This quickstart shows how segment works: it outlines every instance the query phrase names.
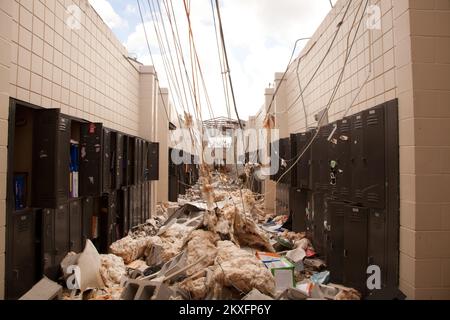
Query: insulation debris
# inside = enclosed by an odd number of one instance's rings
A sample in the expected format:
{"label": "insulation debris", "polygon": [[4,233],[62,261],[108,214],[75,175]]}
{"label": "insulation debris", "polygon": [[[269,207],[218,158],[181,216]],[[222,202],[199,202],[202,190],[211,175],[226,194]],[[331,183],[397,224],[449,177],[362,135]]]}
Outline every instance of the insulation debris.
{"label": "insulation debris", "polygon": [[[330,284],[326,286],[330,274],[326,269],[325,262],[317,257],[312,245],[305,233],[297,233],[284,229],[289,216],[277,216],[272,212],[267,212],[264,207],[264,197],[244,188],[254,177],[250,174],[253,167],[248,166],[245,182],[222,173],[211,173],[208,167],[201,165],[202,175],[198,183],[178,199],[178,203],[162,203],[145,223],[135,227],[123,238],[110,245],[110,254],[99,255],[90,240],[82,254],[69,253],[61,265],[63,269],[75,263],[81,265],[81,293],[77,295],[73,291],[63,294],[64,299],[114,300],[125,299],[154,299],[189,300],[218,299],[271,300],[277,295],[277,299],[301,300],[308,299],[327,299],[344,300],[361,299],[361,294],[353,289]],[[266,256],[278,258],[273,261],[261,258],[262,252]]]}
{"label": "insulation debris", "polygon": [[124,262],[122,258],[113,254],[109,254],[105,255],[100,255],[100,259],[101,263],[100,272],[102,279],[106,286],[110,288],[116,285],[120,284],[121,278],[126,275],[126,270]]}
{"label": "insulation debris", "polygon": [[220,297],[221,291],[223,286],[235,289],[244,294],[249,293],[252,289],[256,289],[265,295],[273,296],[275,289],[275,282],[273,277],[269,270],[265,267],[263,263],[254,256],[243,250],[230,241],[219,241],[217,244],[218,252],[216,260],[216,267],[213,274],[214,294],[215,297]]}
{"label": "insulation debris", "polygon": [[187,252],[187,264],[191,264],[198,260],[202,257],[206,255],[206,257],[204,261],[188,270],[186,271],[187,275],[191,275],[196,273],[201,270],[213,264],[217,254],[217,249],[215,243],[220,240],[217,234],[209,231],[200,230],[196,230],[192,232],[187,240],[186,250]]}
{"label": "insulation debris", "polygon": [[145,250],[149,244],[150,237],[138,237],[134,238],[131,236],[127,236],[111,244],[110,249],[111,253],[122,258],[125,264],[128,264],[142,257],[143,257]]}

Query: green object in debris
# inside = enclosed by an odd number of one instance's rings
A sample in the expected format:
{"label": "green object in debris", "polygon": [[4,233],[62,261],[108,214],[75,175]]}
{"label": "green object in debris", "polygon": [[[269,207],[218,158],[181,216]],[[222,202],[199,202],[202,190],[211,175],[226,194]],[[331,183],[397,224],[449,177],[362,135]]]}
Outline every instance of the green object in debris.
{"label": "green object in debris", "polygon": [[293,249],[294,245],[292,242],[287,239],[281,237],[277,237],[277,243],[289,249]]}

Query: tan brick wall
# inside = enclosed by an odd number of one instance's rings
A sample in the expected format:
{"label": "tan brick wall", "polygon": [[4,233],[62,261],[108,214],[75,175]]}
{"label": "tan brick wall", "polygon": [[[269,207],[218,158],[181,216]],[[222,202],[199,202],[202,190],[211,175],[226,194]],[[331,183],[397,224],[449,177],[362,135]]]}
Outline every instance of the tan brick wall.
{"label": "tan brick wall", "polygon": [[403,190],[401,199],[402,215],[402,235],[403,239],[401,251],[401,269],[406,272],[401,274],[402,287],[411,292],[411,296],[417,299],[450,299],[450,224],[450,177],[448,163],[450,163],[450,0],[422,1],[411,1],[403,1],[403,9],[399,14],[399,19],[409,24],[409,28],[403,27],[404,31],[397,40],[408,44],[395,62],[404,65],[409,69],[407,75],[410,84],[401,94],[404,101],[409,101],[413,107],[402,117],[404,123],[403,128],[408,134],[402,153],[402,162]]}
{"label": "tan brick wall", "polygon": [[11,16],[12,8],[10,0],[0,1],[0,299],[4,299],[5,265],[6,217],[6,183],[7,161],[8,118],[9,110],[9,89],[10,53],[11,23],[12,19]]}
{"label": "tan brick wall", "polygon": [[[363,23],[345,71],[343,81],[329,112],[329,121],[340,119],[351,103],[362,85],[362,89],[349,115],[395,98],[399,98],[400,178],[400,288],[409,298],[426,299],[450,298],[450,168],[450,69],[450,0],[371,0],[370,4],[379,6],[381,10],[381,30],[368,30]],[[332,90],[337,82],[337,77],[343,65],[346,46],[346,36],[354,16],[354,11],[360,2],[354,1],[337,40],[316,76],[303,95],[307,111],[308,126],[315,126],[314,115],[326,107]],[[277,116],[277,127],[284,128],[288,123],[288,133],[304,131],[306,123],[301,98],[294,104],[300,93],[296,72],[297,64],[294,60],[280,89],[273,108]],[[347,4],[347,0],[339,0],[299,56],[306,52],[315,44],[313,49],[300,65],[299,77],[302,88],[307,84],[325,53],[342,15],[337,13]],[[370,65],[372,70],[368,82],[364,85]],[[280,74],[275,75],[275,85],[280,82]],[[287,136],[286,132],[282,131],[282,136]]]}
{"label": "tan brick wall", "polygon": [[[127,51],[86,0],[0,0],[0,7],[0,299],[4,297],[5,233],[6,166],[8,129],[9,96],[46,108],[60,108],[63,113],[94,122],[101,122],[107,127],[151,140],[156,138],[156,123],[158,96],[156,75],[152,67],[142,66],[127,59]],[[81,10],[80,28],[70,28],[67,23],[69,15],[65,8],[71,5],[77,5]],[[157,182],[152,182],[152,207],[156,205]]]}

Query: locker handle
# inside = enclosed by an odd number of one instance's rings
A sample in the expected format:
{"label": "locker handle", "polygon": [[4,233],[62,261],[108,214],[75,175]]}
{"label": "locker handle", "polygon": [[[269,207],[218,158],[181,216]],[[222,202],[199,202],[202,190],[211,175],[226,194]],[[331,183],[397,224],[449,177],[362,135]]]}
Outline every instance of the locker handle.
{"label": "locker handle", "polygon": [[19,270],[15,269],[14,268],[13,272],[15,276],[15,279],[18,280],[19,280]]}
{"label": "locker handle", "polygon": [[348,253],[346,249],[344,249],[344,257],[347,258],[348,257]]}

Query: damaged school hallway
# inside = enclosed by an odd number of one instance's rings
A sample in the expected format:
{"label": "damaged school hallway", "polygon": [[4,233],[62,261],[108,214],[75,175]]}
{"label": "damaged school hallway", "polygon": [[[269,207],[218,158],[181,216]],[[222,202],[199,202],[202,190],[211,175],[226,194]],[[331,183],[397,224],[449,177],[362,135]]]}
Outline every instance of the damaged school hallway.
{"label": "damaged school hallway", "polygon": [[[262,104],[239,103],[236,62],[227,32],[233,26],[227,1],[198,1],[138,0],[126,11],[141,22],[139,43],[145,50],[138,57],[126,49],[118,31],[94,5],[95,0],[0,0],[0,298],[11,300],[269,300],[449,300],[450,292],[450,144],[450,0],[348,0],[328,1],[324,18],[313,34],[290,44],[291,57],[285,56],[270,85],[261,89]],[[195,19],[199,11],[208,13],[212,37],[197,32]],[[214,66],[204,61],[211,52],[217,55],[219,83],[209,82],[208,73]],[[202,35],[212,50],[203,53]]]}

